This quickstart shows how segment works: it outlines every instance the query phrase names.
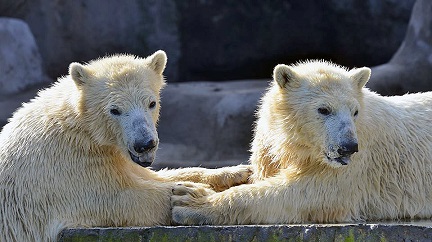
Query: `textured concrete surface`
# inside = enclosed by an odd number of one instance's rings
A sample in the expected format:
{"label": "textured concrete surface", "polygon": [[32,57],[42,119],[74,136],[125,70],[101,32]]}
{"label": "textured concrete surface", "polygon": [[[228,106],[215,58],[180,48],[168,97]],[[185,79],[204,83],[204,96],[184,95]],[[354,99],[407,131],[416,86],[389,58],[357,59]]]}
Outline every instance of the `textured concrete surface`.
{"label": "textured concrete surface", "polygon": [[207,242],[218,241],[222,241],[226,242],[233,241],[239,242],[246,241],[316,241],[324,242],[329,241],[342,241],[346,242],[357,241],[432,241],[432,228],[430,223],[419,222],[419,223],[381,224],[350,224],[328,225],[273,225],[227,226],[180,226],[176,227],[110,228],[72,229],[65,229],[59,237],[59,241],[65,242],[80,241],[147,241],[203,241]]}

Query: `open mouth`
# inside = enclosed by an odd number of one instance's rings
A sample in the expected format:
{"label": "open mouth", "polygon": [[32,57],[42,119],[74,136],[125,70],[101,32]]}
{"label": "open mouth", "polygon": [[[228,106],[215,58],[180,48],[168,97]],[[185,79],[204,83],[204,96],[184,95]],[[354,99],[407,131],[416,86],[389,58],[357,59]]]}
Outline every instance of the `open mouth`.
{"label": "open mouth", "polygon": [[149,156],[147,155],[137,156],[133,154],[133,153],[129,151],[129,154],[131,158],[131,160],[139,165],[144,167],[148,167],[151,166],[152,162],[153,161],[149,161]]}
{"label": "open mouth", "polygon": [[330,162],[334,162],[338,163],[342,165],[348,165],[349,162],[350,164],[351,159],[351,155],[346,155],[348,156],[342,156],[334,158],[330,158],[328,155],[327,158]]}

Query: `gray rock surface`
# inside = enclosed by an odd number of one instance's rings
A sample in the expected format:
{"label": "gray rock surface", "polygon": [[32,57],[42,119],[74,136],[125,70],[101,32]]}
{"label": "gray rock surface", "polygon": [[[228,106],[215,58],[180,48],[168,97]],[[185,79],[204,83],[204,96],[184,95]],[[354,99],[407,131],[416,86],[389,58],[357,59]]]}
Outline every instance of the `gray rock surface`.
{"label": "gray rock surface", "polygon": [[373,66],[386,62],[402,42],[414,0],[403,1],[387,0],[337,0],[325,1],[305,0],[301,1],[289,0],[263,1],[193,0],[177,2],[181,18],[179,30],[181,34],[182,50],[180,80],[216,80],[266,78],[276,64],[283,63],[287,64],[308,58],[325,58],[346,66]]}
{"label": "gray rock surface", "polygon": [[170,79],[176,79],[178,57],[180,53],[177,28],[177,15],[175,1],[171,0],[161,0],[157,1],[147,0],[123,1],[112,0],[98,1],[89,1],[85,0],[69,1],[36,0],[32,1],[14,0],[0,0],[0,15],[24,19],[30,26],[37,40],[40,51],[45,63],[47,74],[54,79],[65,74],[69,64],[74,61],[85,62],[95,58],[109,54],[126,52],[144,57],[159,49],[165,50],[169,58],[169,67],[166,73],[170,76]]}
{"label": "gray rock surface", "polygon": [[23,102],[27,102],[31,99],[35,97],[38,91],[46,86],[46,84],[40,84],[27,89],[16,94],[8,95],[0,95],[0,130],[6,124],[8,119],[12,116],[13,112],[22,105]]}
{"label": "gray rock surface", "polygon": [[205,242],[214,241],[234,242],[253,241],[318,241],[322,242],[365,241],[407,241],[428,242],[432,240],[432,229],[430,224],[418,224],[414,222],[409,224],[349,224],[327,225],[312,224],[306,225],[260,225],[238,226],[194,226],[162,227],[128,228],[115,228],[67,229],[62,232],[58,241],[64,242],[81,241],[128,241],[132,242],[139,241],[201,241]]}
{"label": "gray rock surface", "polygon": [[432,7],[432,1],[428,0],[417,0],[413,9],[404,41],[397,51],[388,63],[372,68],[372,74],[371,79],[368,83],[368,87],[384,95],[403,94],[410,92],[416,92],[432,90]]}
{"label": "gray rock surface", "polygon": [[326,1],[306,0],[302,1],[290,0],[263,1],[195,0],[182,1],[170,0],[137,0],[125,1],[107,0],[102,2],[81,0],[68,1],[36,0],[32,1],[16,0],[0,0],[0,15],[19,18],[27,22],[35,36],[49,76],[54,79],[63,74],[71,61],[87,61],[102,55],[118,52],[126,52],[145,56],[158,49],[163,49],[167,52],[169,59],[166,73],[169,81],[224,80],[266,78],[276,64],[293,62],[307,58],[326,58],[347,66],[373,66],[386,62],[397,49],[403,39],[414,0],[336,0]]}
{"label": "gray rock surface", "polygon": [[30,86],[32,86],[47,82],[47,78],[44,76],[42,66],[42,61],[34,38],[27,24],[22,20],[7,18],[0,18],[0,101],[10,97],[12,95],[24,90]]}
{"label": "gray rock surface", "polygon": [[267,80],[249,80],[247,81],[234,81],[218,83],[212,82],[201,82],[170,84],[162,91],[162,107],[160,123],[158,128],[161,144],[154,167],[158,168],[163,167],[193,166],[214,167],[219,167],[227,165],[235,165],[242,162],[247,164],[249,144],[252,138],[252,129],[255,118],[254,113],[261,96],[268,84]]}

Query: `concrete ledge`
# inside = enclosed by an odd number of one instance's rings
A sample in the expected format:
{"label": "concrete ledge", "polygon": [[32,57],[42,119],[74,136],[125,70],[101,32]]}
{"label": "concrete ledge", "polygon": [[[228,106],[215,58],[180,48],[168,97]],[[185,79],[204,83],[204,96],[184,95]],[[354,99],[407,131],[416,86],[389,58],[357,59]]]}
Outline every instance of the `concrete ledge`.
{"label": "concrete ledge", "polygon": [[203,241],[207,242],[220,241],[234,241],[238,242],[245,241],[318,241],[322,242],[331,241],[342,241],[346,242],[359,241],[432,241],[432,224],[418,223],[409,223],[405,224],[354,224],[320,225],[313,224],[307,225],[259,225],[237,226],[209,226],[143,227],[107,228],[92,228],[88,229],[80,228],[64,230],[59,237],[59,241],[67,242],[96,241],[155,241],[159,242],[170,241]]}

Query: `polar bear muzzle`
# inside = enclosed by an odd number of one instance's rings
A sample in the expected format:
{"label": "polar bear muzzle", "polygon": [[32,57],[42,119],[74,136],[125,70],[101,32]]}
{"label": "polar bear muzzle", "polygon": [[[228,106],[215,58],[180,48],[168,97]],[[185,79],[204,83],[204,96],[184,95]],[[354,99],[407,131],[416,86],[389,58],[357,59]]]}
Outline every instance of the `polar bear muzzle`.
{"label": "polar bear muzzle", "polygon": [[136,141],[133,145],[133,150],[129,148],[129,154],[133,162],[134,162],[144,167],[152,166],[151,165],[154,160],[154,156],[158,142],[158,141],[154,139],[144,141],[140,140],[141,141]]}

